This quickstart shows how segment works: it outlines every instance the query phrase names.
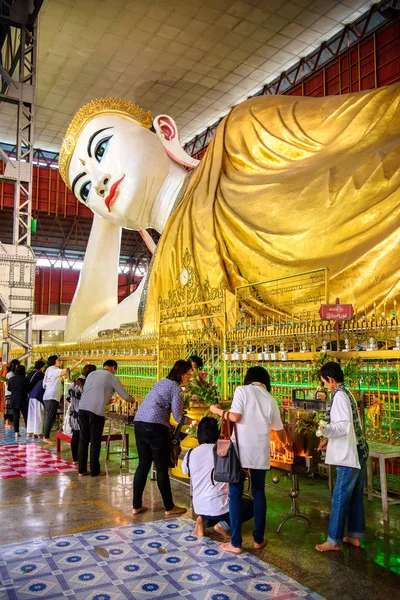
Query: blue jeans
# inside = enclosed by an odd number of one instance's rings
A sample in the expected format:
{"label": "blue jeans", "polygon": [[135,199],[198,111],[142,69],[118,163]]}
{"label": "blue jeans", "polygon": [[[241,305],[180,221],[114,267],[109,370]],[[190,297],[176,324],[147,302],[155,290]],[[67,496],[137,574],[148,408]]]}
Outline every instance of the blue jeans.
{"label": "blue jeans", "polygon": [[[266,470],[250,469],[252,496],[253,496],[254,518],[255,528],[253,532],[253,536],[255,543],[263,543],[266,521],[266,512],[267,506],[265,492],[265,484]],[[243,508],[241,501],[244,489],[244,481],[236,484],[229,484],[229,508],[231,535],[231,544],[235,547],[240,548],[242,543],[241,530],[241,523],[244,521],[242,512]]]}
{"label": "blue jeans", "polygon": [[[230,527],[230,512],[220,515],[216,516],[200,515],[203,519],[203,523],[205,528],[214,526],[219,522],[225,530],[228,531]],[[241,515],[242,523],[247,521],[254,517],[253,502],[248,498],[241,498]]]}
{"label": "blue jeans", "polygon": [[339,545],[342,543],[346,521],[347,523],[347,533],[349,537],[360,538],[364,536],[365,532],[365,523],[363,498],[366,474],[366,459],[362,462],[360,457],[360,461],[361,469],[339,466],[337,468],[337,478],[333,494],[330,520],[327,541],[334,545]]}

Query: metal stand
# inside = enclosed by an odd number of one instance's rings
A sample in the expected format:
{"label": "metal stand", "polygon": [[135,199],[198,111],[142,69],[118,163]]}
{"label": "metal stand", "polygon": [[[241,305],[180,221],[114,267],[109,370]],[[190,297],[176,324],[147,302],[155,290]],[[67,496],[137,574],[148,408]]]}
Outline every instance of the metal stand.
{"label": "metal stand", "polygon": [[285,517],[278,527],[276,532],[279,534],[284,524],[291,519],[296,517],[304,519],[310,524],[311,524],[310,520],[305,515],[301,514],[297,507],[297,503],[296,501],[299,494],[298,476],[294,473],[289,473],[292,482],[291,489],[289,493],[292,503],[291,509],[289,514]]}
{"label": "metal stand", "polygon": [[[138,458],[138,456],[129,457],[129,436],[126,432],[126,428],[130,420],[128,415],[125,419],[123,415],[112,415],[112,413],[108,415],[108,430],[106,442],[106,455],[105,460],[107,461],[110,455],[115,454],[120,454],[120,468],[122,468],[123,461],[134,460]],[[120,425],[120,429],[117,435],[121,435],[121,442],[122,444],[121,451],[110,451],[110,443],[111,439],[115,439],[115,434],[112,433],[113,423],[116,423]],[[133,421],[134,416],[130,419]]]}
{"label": "metal stand", "polygon": [[328,484],[330,496],[331,500],[332,499],[333,493],[334,488],[333,477],[332,465],[328,465]]}

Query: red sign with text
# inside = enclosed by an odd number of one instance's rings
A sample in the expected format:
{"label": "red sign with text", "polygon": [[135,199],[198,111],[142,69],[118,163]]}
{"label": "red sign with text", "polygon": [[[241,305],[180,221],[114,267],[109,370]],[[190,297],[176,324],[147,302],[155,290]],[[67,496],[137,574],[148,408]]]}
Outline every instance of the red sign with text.
{"label": "red sign with text", "polygon": [[352,304],[324,304],[320,306],[319,312],[321,319],[326,320],[333,320],[337,321],[346,320],[351,320],[353,316],[354,312]]}

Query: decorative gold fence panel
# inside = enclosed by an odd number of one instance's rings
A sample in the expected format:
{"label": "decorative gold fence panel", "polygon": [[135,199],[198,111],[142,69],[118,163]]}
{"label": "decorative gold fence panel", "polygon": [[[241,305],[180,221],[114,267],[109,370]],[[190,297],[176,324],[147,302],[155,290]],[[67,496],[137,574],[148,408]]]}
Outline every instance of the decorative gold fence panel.
{"label": "decorative gold fence panel", "polygon": [[329,272],[328,268],[324,268],[288,277],[236,287],[235,291],[236,323],[239,323],[246,313],[251,316],[258,315],[265,315],[266,323],[273,324],[278,320],[283,322],[289,320],[295,323],[307,319],[318,319],[318,312],[321,304],[329,302]]}
{"label": "decorative gold fence panel", "polygon": [[65,367],[74,362],[76,357],[84,357],[87,363],[95,364],[97,368],[101,368],[106,359],[112,358],[118,362],[118,370],[117,375],[128,392],[140,402],[157,380],[157,363],[158,343],[157,336],[138,336],[118,331],[89,341],[82,341],[75,343],[66,343],[37,346],[34,350],[33,359],[36,360],[56,354],[60,356]]}

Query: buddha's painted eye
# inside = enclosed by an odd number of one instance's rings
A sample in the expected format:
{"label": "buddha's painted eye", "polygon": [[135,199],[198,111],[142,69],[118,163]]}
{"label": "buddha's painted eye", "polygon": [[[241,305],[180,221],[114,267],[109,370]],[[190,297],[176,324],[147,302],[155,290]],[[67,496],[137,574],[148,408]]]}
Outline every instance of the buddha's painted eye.
{"label": "buddha's painted eye", "polygon": [[86,202],[89,196],[92,185],[90,181],[87,181],[80,189],[80,195],[83,201]]}
{"label": "buddha's painted eye", "polygon": [[112,137],[113,136],[109,136],[105,138],[104,138],[97,143],[94,152],[94,156],[99,163],[100,163],[105,154],[109,141]]}

